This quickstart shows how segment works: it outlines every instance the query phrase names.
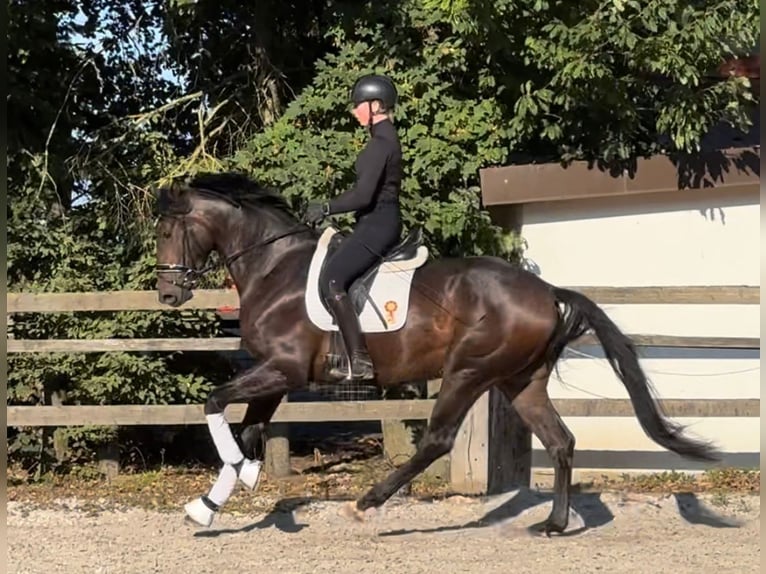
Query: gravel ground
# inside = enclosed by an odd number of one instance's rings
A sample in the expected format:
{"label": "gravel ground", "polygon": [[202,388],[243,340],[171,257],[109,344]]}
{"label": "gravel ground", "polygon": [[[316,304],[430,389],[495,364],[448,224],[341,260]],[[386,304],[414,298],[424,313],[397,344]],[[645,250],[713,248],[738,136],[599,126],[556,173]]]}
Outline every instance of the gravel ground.
{"label": "gravel ground", "polygon": [[574,503],[579,514],[570,523],[569,536],[546,538],[528,533],[527,527],[546,517],[551,503],[547,495],[526,491],[478,500],[456,496],[430,504],[396,497],[364,523],[352,522],[339,513],[343,503],[320,501],[255,516],[223,512],[209,529],[198,529],[184,522],[182,509],[175,513],[127,509],[81,510],[76,501],[60,501],[57,508],[36,508],[21,502],[8,503],[8,573],[22,573],[206,573],[368,573],[373,574],[477,572],[483,574],[504,573],[589,572],[755,573],[760,571],[760,500],[758,496],[662,495],[611,493],[574,495]]}

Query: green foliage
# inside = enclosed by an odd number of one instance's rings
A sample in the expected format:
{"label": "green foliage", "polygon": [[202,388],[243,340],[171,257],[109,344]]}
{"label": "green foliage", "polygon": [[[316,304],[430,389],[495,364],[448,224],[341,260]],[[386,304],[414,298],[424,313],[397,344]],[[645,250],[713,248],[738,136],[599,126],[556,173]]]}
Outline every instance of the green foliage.
{"label": "green foliage", "polygon": [[[9,359],[8,401],[13,404],[39,404],[45,400],[45,394],[58,390],[66,391],[66,401],[71,404],[172,404],[204,402],[211,386],[231,376],[231,370],[225,362],[211,358],[209,353],[44,353],[11,355]],[[147,229],[114,230],[105,215],[106,209],[95,202],[81,212],[73,210],[68,217],[51,220],[47,229],[22,222],[30,211],[14,209],[9,227],[13,249],[9,254],[9,286],[17,291],[74,292],[153,289],[153,259]],[[177,313],[149,312],[35,314],[16,316],[8,331],[11,336],[21,339],[78,339],[101,338],[206,337],[219,334],[219,321],[212,313],[185,311]],[[107,429],[68,429],[72,450],[78,443],[95,445],[111,436]],[[11,452],[30,455],[37,451],[22,448],[31,438],[23,432],[11,444]],[[100,217],[89,213],[90,209],[104,212]],[[22,228],[30,231],[14,238]],[[143,239],[130,241],[127,236]]]}
{"label": "green foliage", "polygon": [[[749,129],[753,97],[748,78],[733,77],[721,82],[716,70],[726,59],[752,52],[759,37],[759,4],[753,0],[725,0],[703,3],[669,0],[638,1],[632,0],[572,3],[533,0],[492,2],[492,21],[509,36],[518,60],[523,61],[524,73],[518,74],[517,89],[510,92],[513,114],[509,114],[512,146],[541,152],[563,159],[627,160],[633,157],[668,151],[698,152],[700,139],[716,123],[724,121],[744,130]],[[486,6],[472,6],[486,17]]]}
{"label": "green foliage", "polygon": [[312,80],[314,62],[330,48],[323,34],[324,21],[332,11],[325,0],[314,1],[266,0],[255,2],[243,2],[235,0],[166,0],[168,10],[163,26],[166,32],[175,63],[188,79],[185,87],[188,93],[204,94],[205,118],[201,121],[194,117],[185,117],[180,121],[188,133],[194,134],[199,146],[179,163],[179,172],[201,169],[221,169],[215,159],[228,155],[257,131],[274,122],[282,113],[286,104]]}

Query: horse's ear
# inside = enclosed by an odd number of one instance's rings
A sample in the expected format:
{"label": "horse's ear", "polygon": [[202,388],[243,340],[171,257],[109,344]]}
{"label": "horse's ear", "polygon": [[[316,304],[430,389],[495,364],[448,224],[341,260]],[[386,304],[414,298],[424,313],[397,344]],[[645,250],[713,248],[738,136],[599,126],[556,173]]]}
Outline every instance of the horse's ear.
{"label": "horse's ear", "polygon": [[170,195],[173,199],[179,199],[182,197],[184,189],[182,182],[177,179],[173,179],[169,187],[168,191]]}
{"label": "horse's ear", "polygon": [[191,212],[191,203],[188,196],[185,192],[185,188],[174,181],[167,187],[163,187],[158,190],[158,208],[160,214],[181,215]]}
{"label": "horse's ear", "polygon": [[170,212],[172,201],[170,197],[170,193],[168,187],[160,187],[157,191],[157,197],[158,211],[160,215],[166,214]]}

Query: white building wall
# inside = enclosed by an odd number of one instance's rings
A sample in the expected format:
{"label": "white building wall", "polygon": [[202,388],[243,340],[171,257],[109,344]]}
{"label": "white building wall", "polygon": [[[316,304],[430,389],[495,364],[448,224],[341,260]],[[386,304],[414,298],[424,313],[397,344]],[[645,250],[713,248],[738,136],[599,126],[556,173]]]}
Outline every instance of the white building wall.
{"label": "white building wall", "polygon": [[[521,232],[528,244],[526,258],[543,279],[561,286],[760,285],[760,205],[758,191],[741,189],[703,190],[559,201],[524,205],[521,209]],[[660,396],[667,399],[760,398],[760,354],[759,350],[651,349],[641,348],[643,365]],[[699,466],[666,453],[643,434],[635,418],[571,417],[564,419],[577,439],[575,462],[576,468],[634,470],[691,470]],[[605,310],[627,334],[760,337],[760,305],[646,305],[603,305]],[[559,363],[563,383],[554,375],[549,386],[552,398],[629,398],[623,387],[602,356],[599,346],[584,350],[596,360],[572,352]],[[729,463],[758,465],[760,446],[760,418],[684,418],[677,421],[689,425],[689,432],[713,441],[730,454]],[[535,454],[536,465],[547,466],[545,457]],[[542,450],[542,445],[534,438],[533,448]]]}

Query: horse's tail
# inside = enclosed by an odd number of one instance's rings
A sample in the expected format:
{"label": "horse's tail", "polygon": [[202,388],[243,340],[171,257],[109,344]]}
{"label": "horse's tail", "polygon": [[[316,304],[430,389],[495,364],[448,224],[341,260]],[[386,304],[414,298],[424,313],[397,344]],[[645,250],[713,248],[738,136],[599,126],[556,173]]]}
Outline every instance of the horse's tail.
{"label": "horse's tail", "polygon": [[550,346],[551,358],[555,361],[563,351],[567,344],[584,334],[591,327],[604,350],[607,359],[626,388],[640,424],[647,436],[661,446],[686,458],[707,461],[715,461],[720,459],[720,455],[710,443],[695,441],[683,435],[683,428],[667,419],[655,397],[656,393],[648,380],[639,363],[638,357],[632,342],[596,303],[581,293],[566,289],[553,287],[553,294],[557,301],[564,304],[565,310]]}

